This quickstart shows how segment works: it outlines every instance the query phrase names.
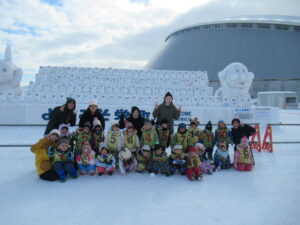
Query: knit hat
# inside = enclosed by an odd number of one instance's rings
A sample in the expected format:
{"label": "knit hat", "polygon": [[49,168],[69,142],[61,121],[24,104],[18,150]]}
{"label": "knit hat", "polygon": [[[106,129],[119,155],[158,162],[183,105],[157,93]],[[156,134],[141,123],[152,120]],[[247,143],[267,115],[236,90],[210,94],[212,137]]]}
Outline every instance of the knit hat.
{"label": "knit hat", "polygon": [[88,121],[84,123],[83,126],[84,127],[92,128],[91,127],[91,123]]}
{"label": "knit hat", "polygon": [[205,127],[205,129],[210,130],[212,130],[212,125],[211,121],[208,121],[208,122]]}
{"label": "knit hat", "polygon": [[203,151],[206,149],[204,145],[200,143],[196,143],[195,146],[196,149],[199,149]]}
{"label": "knit hat", "polygon": [[60,131],[58,129],[54,129],[50,131],[52,132],[49,133],[49,136],[53,134],[55,134],[59,136],[60,136]]}
{"label": "knit hat", "polygon": [[145,145],[142,147],[142,151],[149,151],[150,153],[150,149],[151,150],[149,145]]}
{"label": "knit hat", "polygon": [[64,144],[68,144],[69,146],[69,139],[64,137],[61,137],[59,140],[59,145]]}
{"label": "knit hat", "polygon": [[224,120],[220,120],[219,119],[218,124],[224,123],[225,124]]}
{"label": "knit hat", "polygon": [[166,119],[162,119],[161,121],[161,125],[164,124],[169,124],[169,121]]}
{"label": "knit hat", "polygon": [[107,146],[103,143],[102,142],[99,146],[99,150],[102,151],[104,148],[108,150]]}
{"label": "knit hat", "polygon": [[94,127],[98,125],[101,127],[102,127],[101,124],[100,120],[96,118],[94,118],[93,123],[93,127]]}
{"label": "knit hat", "polygon": [[92,100],[89,104],[89,106],[94,105],[98,107],[98,102],[96,100]]}
{"label": "knit hat", "polygon": [[171,93],[169,92],[168,91],[165,95],[164,99],[169,96],[173,99],[173,97]]}
{"label": "knit hat", "polygon": [[190,121],[190,125],[195,124],[193,125],[199,126],[200,122],[199,122],[197,117],[193,118],[191,118]]}
{"label": "knit hat", "polygon": [[178,129],[183,128],[187,129],[186,128],[186,124],[182,123],[181,122],[178,126]]}
{"label": "knit hat", "polygon": [[181,149],[182,151],[182,148],[183,150],[182,145],[176,145],[173,147],[173,151],[176,149]]}
{"label": "knit hat", "polygon": [[246,136],[244,136],[241,140],[241,144],[248,144],[249,142]]}
{"label": "knit hat", "polygon": [[189,154],[191,152],[199,153],[199,152],[194,146],[190,146],[188,149]]}
{"label": "knit hat", "polygon": [[119,152],[118,156],[120,160],[127,160],[131,158],[131,153],[129,149],[127,148],[125,148],[125,149]]}
{"label": "knit hat", "polygon": [[68,131],[69,129],[69,125],[67,124],[60,124],[59,126],[59,130],[60,132],[63,128],[67,128]]}

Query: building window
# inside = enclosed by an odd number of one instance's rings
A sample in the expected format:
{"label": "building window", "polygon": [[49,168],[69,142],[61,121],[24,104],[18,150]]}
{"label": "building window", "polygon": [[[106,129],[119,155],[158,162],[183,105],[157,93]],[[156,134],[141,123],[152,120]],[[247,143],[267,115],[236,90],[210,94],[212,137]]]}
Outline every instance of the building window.
{"label": "building window", "polygon": [[296,97],[286,97],[286,103],[296,103]]}
{"label": "building window", "polygon": [[227,26],[225,27],[233,28],[237,27],[237,24],[235,23],[229,23],[225,25]]}
{"label": "building window", "polygon": [[257,24],[257,28],[270,29],[270,24]]}
{"label": "building window", "polygon": [[295,26],[294,28],[295,32],[300,32],[300,26]]}
{"label": "building window", "polygon": [[288,30],[289,28],[289,26],[285,25],[277,25],[276,24],[275,29],[282,30]]}
{"label": "building window", "polygon": [[240,26],[243,28],[252,28],[253,26],[253,24],[249,23],[242,23]]}

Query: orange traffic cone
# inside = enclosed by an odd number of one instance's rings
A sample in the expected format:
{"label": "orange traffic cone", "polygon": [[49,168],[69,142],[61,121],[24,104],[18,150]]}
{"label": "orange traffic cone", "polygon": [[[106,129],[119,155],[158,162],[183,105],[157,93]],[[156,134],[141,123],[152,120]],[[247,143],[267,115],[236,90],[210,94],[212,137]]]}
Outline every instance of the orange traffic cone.
{"label": "orange traffic cone", "polygon": [[[259,125],[255,125],[256,132],[253,136],[252,134],[251,143],[251,147],[252,149],[256,149],[259,153],[260,152],[262,151],[261,146],[260,130],[260,129]],[[257,140],[254,139],[258,138],[257,139]]]}
{"label": "orange traffic cone", "polygon": [[273,151],[272,133],[272,129],[271,125],[268,124],[265,132],[264,138],[262,144],[262,149],[265,150],[266,150],[272,153]]}

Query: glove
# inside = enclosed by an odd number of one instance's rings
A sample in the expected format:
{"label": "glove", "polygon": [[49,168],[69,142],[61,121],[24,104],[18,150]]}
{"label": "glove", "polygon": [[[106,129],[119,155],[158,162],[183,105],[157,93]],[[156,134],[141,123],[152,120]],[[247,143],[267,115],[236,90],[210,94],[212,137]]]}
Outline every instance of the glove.
{"label": "glove", "polygon": [[112,164],[112,160],[110,159],[111,160],[105,159],[105,164],[110,165]]}

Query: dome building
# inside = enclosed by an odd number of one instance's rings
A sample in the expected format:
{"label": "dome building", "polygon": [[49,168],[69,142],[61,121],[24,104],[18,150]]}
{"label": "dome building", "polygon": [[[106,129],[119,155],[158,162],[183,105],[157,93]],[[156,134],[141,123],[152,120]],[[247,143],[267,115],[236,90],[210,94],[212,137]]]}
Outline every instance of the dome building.
{"label": "dome building", "polygon": [[258,91],[296,91],[300,97],[300,17],[280,16],[246,16],[244,17],[238,17],[198,24],[182,28],[177,30],[166,37],[164,44],[158,54],[151,59],[145,67],[146,69],[161,70],[198,70],[207,71],[211,86],[213,86],[216,91],[219,86],[218,72],[222,70],[229,64],[233,62],[240,62],[247,66],[249,70],[255,74],[255,78],[252,87],[250,91],[252,96],[256,97]]}

